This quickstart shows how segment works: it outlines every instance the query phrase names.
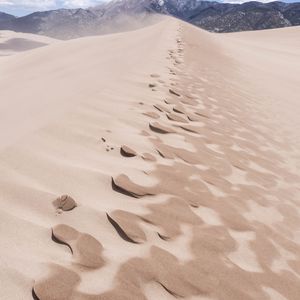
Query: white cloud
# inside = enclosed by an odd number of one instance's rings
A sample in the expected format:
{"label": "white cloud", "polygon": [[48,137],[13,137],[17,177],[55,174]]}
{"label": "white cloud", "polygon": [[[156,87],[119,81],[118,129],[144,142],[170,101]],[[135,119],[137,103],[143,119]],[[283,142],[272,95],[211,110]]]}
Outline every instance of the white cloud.
{"label": "white cloud", "polygon": [[0,0],[0,6],[4,6],[8,5],[11,6],[30,7],[46,7],[44,8],[50,7],[56,4],[56,1],[54,0],[14,0]]}
{"label": "white cloud", "polygon": [[49,10],[63,8],[77,8],[81,7],[84,8],[94,6],[108,0],[0,0],[0,11],[12,14],[18,16],[22,16],[37,11]]}
{"label": "white cloud", "polygon": [[0,0],[0,7],[3,6],[7,6],[19,8],[29,8],[44,9],[53,8],[64,7],[68,8],[73,7],[86,7],[91,6],[97,4],[102,1],[98,0]]}
{"label": "white cloud", "polygon": [[86,7],[94,5],[99,3],[101,1],[89,0],[64,0],[62,4],[65,7]]}

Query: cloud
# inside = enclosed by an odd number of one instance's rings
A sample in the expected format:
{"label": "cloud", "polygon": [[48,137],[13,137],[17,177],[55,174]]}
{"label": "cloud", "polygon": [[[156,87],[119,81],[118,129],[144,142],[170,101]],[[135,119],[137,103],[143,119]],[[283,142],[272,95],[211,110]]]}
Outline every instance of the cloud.
{"label": "cloud", "polygon": [[56,9],[61,8],[75,8],[82,7],[84,8],[94,6],[100,3],[105,1],[103,0],[0,0],[0,11],[2,11],[13,14],[18,16],[27,14],[35,11],[44,10]]}
{"label": "cloud", "polygon": [[86,0],[65,0],[63,4],[65,5],[63,6],[70,7],[81,7],[94,5],[98,2],[100,1]]}
{"label": "cloud", "polygon": [[55,0],[16,0],[0,0],[0,7],[3,6],[10,6],[29,7],[45,7],[45,8],[53,6],[57,3],[56,2]]}
{"label": "cloud", "polygon": [[75,7],[85,7],[95,5],[102,1],[99,0],[0,0],[0,7],[3,6],[7,6],[19,8],[29,8],[44,9],[53,8],[64,7],[68,8]]}

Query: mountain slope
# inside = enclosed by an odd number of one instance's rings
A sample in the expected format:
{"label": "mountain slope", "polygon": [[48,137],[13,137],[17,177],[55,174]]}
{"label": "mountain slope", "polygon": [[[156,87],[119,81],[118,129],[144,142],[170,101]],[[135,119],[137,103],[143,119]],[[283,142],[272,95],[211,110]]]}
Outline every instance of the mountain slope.
{"label": "mountain slope", "polygon": [[15,18],[16,20],[16,17],[12,15],[4,13],[0,11],[0,28],[8,28],[10,26],[10,22],[12,22]]}
{"label": "mountain slope", "polygon": [[11,20],[17,18],[14,16],[6,13],[0,12],[0,21],[2,22]]}
{"label": "mountain slope", "polygon": [[43,12],[37,12],[24,17],[16,18],[4,16],[0,20],[0,29],[7,29],[17,31],[46,35],[57,38],[66,39],[82,36],[100,34],[137,28],[142,21],[146,24],[153,23],[153,15],[160,14],[164,14],[176,17],[189,22],[206,30],[218,32],[227,32],[265,29],[300,25],[300,3],[293,3],[289,4],[281,2],[262,3],[258,2],[251,2],[240,4],[233,4],[194,0],[190,1],[176,0],[123,0],[119,1],[111,1],[90,9],[65,9]]}
{"label": "mountain slope", "polygon": [[[270,3],[265,4],[257,2],[250,2],[239,5],[232,5],[222,4],[209,7],[190,17],[189,21],[193,24],[211,31],[222,32],[227,32],[266,29],[282,27],[300,24],[295,18],[286,13],[290,6],[283,3]],[[292,11],[296,11],[292,7]],[[298,6],[300,8],[299,3]]]}

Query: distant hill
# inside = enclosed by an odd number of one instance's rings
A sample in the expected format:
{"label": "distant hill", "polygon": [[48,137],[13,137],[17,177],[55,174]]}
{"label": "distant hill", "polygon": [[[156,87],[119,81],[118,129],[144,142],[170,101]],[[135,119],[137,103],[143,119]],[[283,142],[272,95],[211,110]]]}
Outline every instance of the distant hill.
{"label": "distant hill", "polygon": [[3,25],[4,27],[8,24],[10,24],[10,21],[14,20],[15,18],[16,20],[16,17],[12,15],[1,12],[0,13],[0,24],[1,28]]}
{"label": "distant hill", "polygon": [[248,2],[241,4],[234,4],[194,0],[187,1],[179,0],[123,0],[119,1],[113,1],[88,9],[62,9],[42,12],[38,12],[22,17],[17,18],[8,14],[0,13],[0,29],[5,29],[23,32],[47,35],[53,37],[63,39],[68,39],[87,35],[91,35],[105,33],[122,30],[124,27],[133,28],[141,21],[147,23],[152,22],[153,18],[156,13],[170,15],[176,17],[207,30],[217,32],[228,32],[266,29],[300,25],[300,3],[294,3],[272,2],[268,3],[252,2]]}

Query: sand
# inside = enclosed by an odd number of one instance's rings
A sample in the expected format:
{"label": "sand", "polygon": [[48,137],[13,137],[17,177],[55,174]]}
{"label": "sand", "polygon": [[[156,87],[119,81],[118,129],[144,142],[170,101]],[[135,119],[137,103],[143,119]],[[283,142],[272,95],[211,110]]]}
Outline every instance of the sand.
{"label": "sand", "polygon": [[300,299],[300,211],[299,206],[300,154],[300,104],[300,56],[299,27],[229,34],[212,34],[172,18],[165,18],[156,24],[133,31],[52,43],[43,47],[0,58],[0,283],[0,299],[80,300],[87,299],[201,299]]}
{"label": "sand", "polygon": [[37,48],[42,47],[59,41],[49,37],[38,35],[26,33],[22,33],[6,30],[0,30],[0,57],[15,54],[19,52],[28,51]]}

